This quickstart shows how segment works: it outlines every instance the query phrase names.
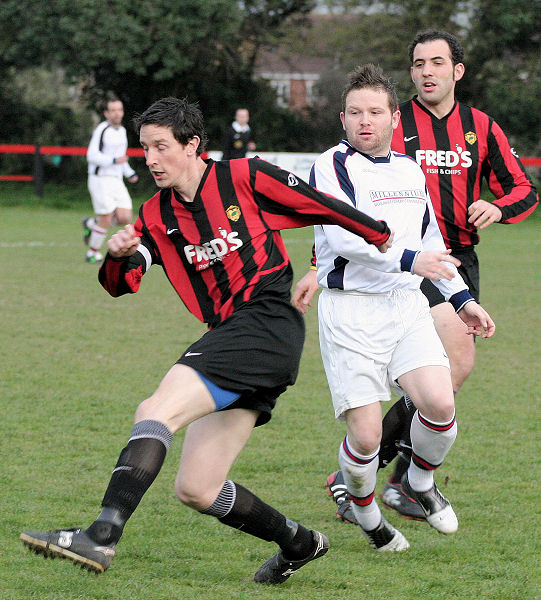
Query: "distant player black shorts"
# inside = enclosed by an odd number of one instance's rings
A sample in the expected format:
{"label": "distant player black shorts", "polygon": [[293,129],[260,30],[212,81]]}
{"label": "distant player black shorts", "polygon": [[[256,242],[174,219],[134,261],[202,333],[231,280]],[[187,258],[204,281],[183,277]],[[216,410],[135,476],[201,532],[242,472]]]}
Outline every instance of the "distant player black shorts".
{"label": "distant player black shorts", "polygon": [[177,362],[193,368],[219,387],[240,394],[239,398],[224,409],[243,408],[261,411],[256,426],[269,422],[277,398],[296,380],[305,336],[304,319],[287,298],[268,295],[247,303],[189,347]]}
{"label": "distant player black shorts", "polygon": [[[451,253],[461,261],[461,266],[457,269],[468,287],[471,294],[477,302],[479,302],[480,286],[479,267],[478,258],[473,248],[469,248],[462,250],[456,250]],[[421,286],[421,290],[428,300],[431,308],[446,301],[445,299],[433,282],[427,279],[423,279]]]}

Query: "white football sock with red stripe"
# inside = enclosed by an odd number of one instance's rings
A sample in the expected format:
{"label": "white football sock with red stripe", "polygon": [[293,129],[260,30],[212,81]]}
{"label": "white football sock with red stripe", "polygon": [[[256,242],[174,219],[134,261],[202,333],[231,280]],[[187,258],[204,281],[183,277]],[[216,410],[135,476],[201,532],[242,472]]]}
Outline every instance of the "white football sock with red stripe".
{"label": "white football sock with red stripe", "polygon": [[450,421],[443,423],[432,422],[416,411],[411,424],[412,457],[408,471],[408,481],[414,491],[427,491],[432,487],[434,470],[440,466],[455,441],[457,434],[457,424],[454,416]]}
{"label": "white football sock with red stripe", "polygon": [[354,514],[361,527],[368,532],[377,528],[381,520],[381,512],[374,496],[377,479],[379,447],[375,453],[365,457],[352,449],[349,445],[347,435],[340,447],[339,456],[339,462],[351,500],[351,506]]}
{"label": "white football sock with red stripe", "polygon": [[90,249],[94,252],[98,252],[104,242],[106,237],[107,229],[102,228],[95,224],[92,227],[89,241],[89,245]]}

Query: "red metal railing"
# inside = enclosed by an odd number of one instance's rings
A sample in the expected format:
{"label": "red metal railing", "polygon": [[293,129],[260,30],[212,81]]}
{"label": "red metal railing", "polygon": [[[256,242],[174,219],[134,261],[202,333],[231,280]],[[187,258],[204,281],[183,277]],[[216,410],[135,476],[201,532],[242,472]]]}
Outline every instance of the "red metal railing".
{"label": "red metal railing", "polygon": [[[0,144],[0,153],[13,154],[32,154],[35,156],[34,163],[34,171],[33,175],[0,175],[0,181],[33,181],[36,193],[39,197],[43,195],[43,171],[42,156],[47,155],[66,156],[64,155],[85,156],[87,152],[87,147],[57,146],[42,146],[30,144]],[[520,159],[525,166],[541,167],[541,157],[525,157]],[[128,148],[127,155],[133,157],[143,157],[145,152],[140,148]]]}
{"label": "red metal railing", "polygon": [[[30,144],[0,144],[0,153],[11,154],[30,154],[34,155],[34,166],[32,175],[0,175],[0,181],[16,181],[29,182],[33,181],[36,194],[41,197],[43,194],[43,189],[44,181],[42,156],[47,155],[64,156],[68,155],[79,156],[85,156],[87,152],[87,147],[55,146],[42,146]],[[140,148],[128,148],[127,155],[133,157],[140,157],[144,156],[144,151]]]}
{"label": "red metal railing", "polygon": [[[30,144],[0,144],[0,153],[21,154],[35,154],[37,150],[42,155],[74,155],[85,156],[87,152],[87,147],[63,146],[42,146]],[[128,156],[144,156],[144,151],[140,148],[129,148],[127,151]]]}

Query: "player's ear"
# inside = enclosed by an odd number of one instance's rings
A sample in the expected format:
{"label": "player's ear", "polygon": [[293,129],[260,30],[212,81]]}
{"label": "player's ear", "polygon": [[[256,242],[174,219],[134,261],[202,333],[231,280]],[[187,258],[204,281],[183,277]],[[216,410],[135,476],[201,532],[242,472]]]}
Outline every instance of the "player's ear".
{"label": "player's ear", "polygon": [[463,63],[457,63],[454,67],[454,79],[455,81],[459,81],[463,76],[465,72],[465,67]]}
{"label": "player's ear", "polygon": [[400,111],[397,107],[396,109],[392,115],[392,125],[393,129],[397,128],[399,124],[401,115]]}
{"label": "player's ear", "polygon": [[198,148],[200,144],[200,140],[199,136],[194,136],[188,141],[187,146],[188,155],[196,154]]}

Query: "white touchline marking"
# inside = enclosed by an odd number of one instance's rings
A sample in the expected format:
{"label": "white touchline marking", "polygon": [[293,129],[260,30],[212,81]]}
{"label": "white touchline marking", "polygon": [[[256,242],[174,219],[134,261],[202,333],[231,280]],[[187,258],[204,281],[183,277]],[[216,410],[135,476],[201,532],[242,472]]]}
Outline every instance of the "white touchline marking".
{"label": "white touchline marking", "polygon": [[0,248],[30,247],[66,247],[72,245],[66,242],[62,243],[55,242],[53,240],[52,242],[30,241],[26,242],[21,241],[21,242],[0,242]]}

